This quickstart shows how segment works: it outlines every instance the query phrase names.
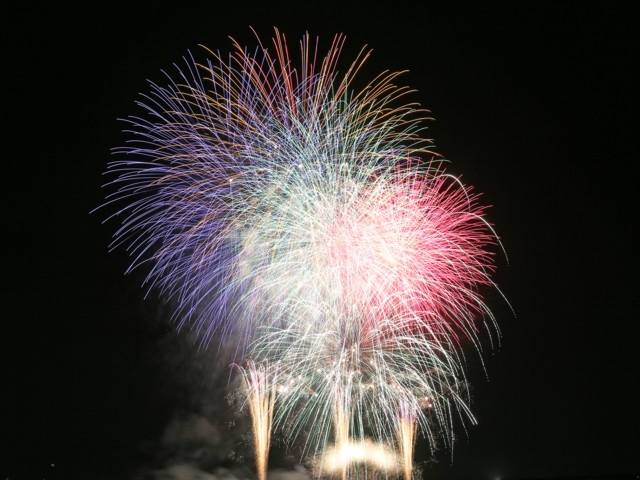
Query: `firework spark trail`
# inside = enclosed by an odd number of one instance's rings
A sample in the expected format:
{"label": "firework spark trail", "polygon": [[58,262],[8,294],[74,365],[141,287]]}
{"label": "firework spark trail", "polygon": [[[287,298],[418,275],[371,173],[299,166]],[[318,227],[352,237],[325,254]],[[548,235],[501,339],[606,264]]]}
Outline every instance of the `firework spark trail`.
{"label": "firework spark trail", "polygon": [[[285,36],[276,30],[272,50],[261,44],[253,53],[233,41],[235,49],[227,58],[205,49],[209,59],[200,63],[190,54],[164,87],[152,82],[150,93],[140,100],[141,115],[127,118],[131,142],[114,152],[124,158],[109,163],[112,191],[103,207],[116,208],[113,218],[122,218],[111,248],[126,247],[132,256],[130,270],[146,267],[146,286],[174,303],[177,327],[197,330],[205,346],[216,336],[240,338],[235,360],[240,363],[249,358],[256,363],[245,374],[249,393],[265,382],[261,395],[250,393],[251,401],[271,406],[253,415],[264,435],[263,411],[293,441],[307,433],[305,452],[318,456],[333,438],[337,445],[368,441],[369,436],[401,453],[406,477],[416,428],[434,445],[439,436],[451,443],[455,415],[473,421],[465,386],[463,349],[468,343],[481,352],[481,331],[499,333],[494,317],[482,298],[481,288],[495,287],[490,277],[494,269],[493,248],[499,243],[473,190],[445,172],[444,163],[431,149],[431,141],[422,136],[429,112],[403,99],[412,91],[394,84],[400,72],[381,74],[357,91],[352,82],[370,53],[363,49],[342,76],[336,69],[345,38],[337,34],[324,58],[318,56],[319,44],[306,35],[300,41],[301,61],[297,68],[290,57]],[[276,406],[270,393],[278,388]],[[267,385],[277,372],[278,384]]]}

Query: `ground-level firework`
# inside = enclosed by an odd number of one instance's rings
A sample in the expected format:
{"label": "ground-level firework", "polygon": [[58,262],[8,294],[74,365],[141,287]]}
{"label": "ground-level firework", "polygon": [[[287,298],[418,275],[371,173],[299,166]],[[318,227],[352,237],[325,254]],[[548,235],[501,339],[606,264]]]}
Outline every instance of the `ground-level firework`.
{"label": "ground-level firework", "polygon": [[241,368],[243,379],[243,390],[245,391],[253,426],[253,442],[255,453],[256,468],[259,480],[266,480],[267,476],[268,455],[270,448],[274,407],[277,382],[269,376],[274,374],[263,366],[256,366],[250,361],[246,369]]}
{"label": "ground-level firework", "polygon": [[[498,242],[475,192],[445,170],[446,165],[423,134],[429,112],[404,99],[412,91],[394,84],[400,73],[383,73],[356,90],[353,80],[370,53],[363,49],[341,75],[337,66],[345,38],[338,34],[322,57],[319,43],[306,34],[300,42],[300,61],[290,55],[285,36],[276,30],[272,45],[249,50],[237,45],[228,58],[205,49],[202,62],[189,55],[164,86],[155,83],[139,104],[142,112],[127,119],[132,141],[116,152],[121,158],[110,163],[108,173],[114,175],[107,205],[121,205],[114,216],[123,218],[112,246],[126,246],[134,257],[130,268],[147,267],[147,283],[175,304],[176,326],[197,329],[205,345],[215,334],[238,344],[235,360],[244,376],[243,390],[252,419],[258,474],[264,480],[272,432],[300,445],[319,473],[338,470],[344,478],[375,466],[410,480],[416,435],[424,435],[432,445],[451,442],[456,419],[473,421],[464,370],[463,351],[468,346],[480,351],[481,334],[498,335],[494,317],[482,297],[482,290],[493,286],[494,250]],[[374,450],[379,466],[364,454]]]}

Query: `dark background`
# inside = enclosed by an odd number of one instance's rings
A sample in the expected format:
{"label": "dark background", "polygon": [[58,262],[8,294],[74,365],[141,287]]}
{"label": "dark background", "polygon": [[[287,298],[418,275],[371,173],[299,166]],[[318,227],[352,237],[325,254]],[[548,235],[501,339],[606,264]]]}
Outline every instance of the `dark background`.
{"label": "dark background", "polygon": [[[429,131],[440,153],[452,161],[451,171],[480,191],[509,257],[499,259],[495,279],[513,306],[515,316],[498,296],[488,298],[503,332],[501,347],[486,355],[487,379],[477,361],[469,365],[478,425],[461,434],[453,455],[439,451],[436,463],[423,465],[425,479],[546,478],[640,473],[638,306],[637,224],[638,220],[637,152],[638,16],[628,2],[468,2],[375,2],[203,3],[64,6],[5,8],[3,40],[2,217],[3,266],[1,355],[0,478],[164,479],[213,478],[221,465],[234,471],[252,455],[240,435],[247,425],[229,413],[222,385],[227,367],[213,351],[199,351],[190,336],[176,333],[153,296],[145,300],[139,277],[123,275],[128,260],[123,251],[106,251],[116,224],[102,224],[102,215],[88,213],[103,202],[102,176],[112,148],[124,141],[117,118],[132,114],[139,92],[147,92],[147,79],[162,81],[162,72],[199,44],[227,52],[231,35],[244,45],[255,46],[251,25],[267,44],[275,25],[295,44],[306,30],[327,45],[335,32],[348,36],[342,66],[365,44],[374,51],[365,71],[409,70],[399,81],[419,90],[415,98],[435,116]],[[293,461],[275,447],[273,465],[291,467]]]}

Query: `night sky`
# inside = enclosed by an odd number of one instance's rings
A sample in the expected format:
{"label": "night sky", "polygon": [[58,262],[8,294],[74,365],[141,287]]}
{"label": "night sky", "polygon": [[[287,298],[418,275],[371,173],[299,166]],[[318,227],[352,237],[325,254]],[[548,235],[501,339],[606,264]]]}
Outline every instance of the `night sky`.
{"label": "night sky", "polygon": [[[230,36],[253,48],[252,26],[268,44],[275,25],[295,44],[306,30],[327,45],[335,33],[345,33],[347,40],[342,66],[365,44],[373,50],[365,71],[409,70],[398,82],[419,90],[413,97],[434,114],[428,133],[456,175],[479,191],[509,258],[499,257],[495,279],[516,313],[495,293],[487,298],[502,329],[502,345],[485,354],[486,374],[472,354],[468,366],[478,424],[460,432],[454,452],[439,451],[435,462],[423,463],[424,479],[518,479],[640,473],[640,372],[638,279],[637,76],[633,71],[639,57],[638,15],[624,2],[514,2],[508,8],[477,2],[378,2],[232,3],[185,1],[175,5],[95,6],[5,7],[5,21],[15,31],[3,41],[3,254],[1,359],[0,479],[208,479],[251,474],[251,451],[245,440],[246,420],[235,416],[224,395],[229,365],[216,350],[198,350],[195,338],[175,331],[161,302],[141,289],[139,275],[123,275],[129,260],[123,251],[107,252],[116,223],[102,224],[103,214],[89,213],[104,201],[103,175],[111,150],[124,142],[119,119],[133,113],[138,94],[199,44],[224,52],[231,48]],[[273,478],[295,468],[295,459],[276,446],[273,453]],[[418,456],[424,458],[425,442],[418,443]]]}

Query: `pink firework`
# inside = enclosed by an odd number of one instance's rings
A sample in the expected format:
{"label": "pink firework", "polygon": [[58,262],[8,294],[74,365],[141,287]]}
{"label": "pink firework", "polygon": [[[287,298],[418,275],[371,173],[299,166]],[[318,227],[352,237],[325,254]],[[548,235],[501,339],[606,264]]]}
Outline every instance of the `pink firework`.
{"label": "pink firework", "polygon": [[461,334],[470,339],[475,338],[477,318],[491,313],[479,299],[478,287],[492,285],[489,276],[494,267],[491,247],[497,239],[483,217],[485,208],[477,202],[478,198],[455,179],[443,173],[431,171],[419,176],[409,169],[409,176],[396,175],[372,181],[349,208],[337,212],[314,244],[319,264],[315,266],[328,278],[327,288],[336,292],[341,304],[339,315],[350,323],[357,319],[360,328],[377,325],[381,320],[394,319],[403,329],[435,336],[443,335],[457,339]]}

